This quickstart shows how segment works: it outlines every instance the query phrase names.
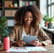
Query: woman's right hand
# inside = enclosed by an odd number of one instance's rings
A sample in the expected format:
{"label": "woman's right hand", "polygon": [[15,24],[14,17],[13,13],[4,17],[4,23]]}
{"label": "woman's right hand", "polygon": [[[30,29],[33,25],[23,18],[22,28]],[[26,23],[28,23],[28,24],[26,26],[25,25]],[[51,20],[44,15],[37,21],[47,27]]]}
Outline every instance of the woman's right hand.
{"label": "woman's right hand", "polygon": [[25,45],[26,44],[23,40],[19,40],[19,41],[14,42],[14,46],[16,46],[20,47]]}

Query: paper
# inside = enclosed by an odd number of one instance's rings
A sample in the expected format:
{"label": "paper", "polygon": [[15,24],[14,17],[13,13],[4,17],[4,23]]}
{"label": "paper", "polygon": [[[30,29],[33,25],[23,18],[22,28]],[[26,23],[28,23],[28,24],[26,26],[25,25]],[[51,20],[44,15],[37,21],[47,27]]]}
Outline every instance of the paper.
{"label": "paper", "polygon": [[8,50],[6,51],[8,52],[28,52],[28,50],[24,47],[12,47]]}
{"label": "paper", "polygon": [[30,36],[24,36],[23,39],[24,42],[29,43],[33,40],[36,40],[37,38],[37,36],[32,36],[28,35]]}
{"label": "paper", "polygon": [[27,47],[25,48],[29,51],[46,51],[48,50],[40,46],[38,47],[39,46],[35,47]]}
{"label": "paper", "polygon": [[46,51],[48,50],[42,47],[40,47],[36,46],[38,47],[12,47],[8,50],[6,51],[9,52],[24,52],[35,51]]}

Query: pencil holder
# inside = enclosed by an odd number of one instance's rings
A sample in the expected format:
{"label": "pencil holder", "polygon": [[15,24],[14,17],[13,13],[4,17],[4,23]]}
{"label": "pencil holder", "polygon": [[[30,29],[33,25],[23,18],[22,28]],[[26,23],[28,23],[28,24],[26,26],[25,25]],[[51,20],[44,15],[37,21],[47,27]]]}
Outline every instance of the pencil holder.
{"label": "pencil holder", "polygon": [[8,50],[10,47],[10,41],[9,37],[5,37],[4,40],[4,50]]}

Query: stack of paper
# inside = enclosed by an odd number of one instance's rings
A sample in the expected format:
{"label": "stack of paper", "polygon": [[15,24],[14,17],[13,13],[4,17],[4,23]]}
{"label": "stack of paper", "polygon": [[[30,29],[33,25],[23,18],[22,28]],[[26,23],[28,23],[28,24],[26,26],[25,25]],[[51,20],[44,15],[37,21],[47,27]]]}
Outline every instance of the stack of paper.
{"label": "stack of paper", "polygon": [[12,47],[8,50],[6,51],[9,52],[23,52],[34,51],[46,51],[48,50],[42,47],[37,47],[39,46],[35,47]]}

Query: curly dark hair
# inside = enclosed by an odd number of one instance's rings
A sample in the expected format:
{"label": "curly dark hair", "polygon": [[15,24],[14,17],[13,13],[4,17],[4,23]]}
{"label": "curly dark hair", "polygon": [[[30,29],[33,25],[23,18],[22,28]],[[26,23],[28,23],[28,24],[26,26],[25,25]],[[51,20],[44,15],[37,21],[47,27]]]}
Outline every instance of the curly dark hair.
{"label": "curly dark hair", "polygon": [[14,18],[16,22],[16,25],[23,25],[24,23],[24,16],[27,11],[30,11],[33,15],[33,20],[31,24],[32,27],[34,27],[38,25],[40,21],[41,17],[41,15],[40,11],[37,6],[29,5],[30,6],[26,6],[22,7],[17,10]]}

